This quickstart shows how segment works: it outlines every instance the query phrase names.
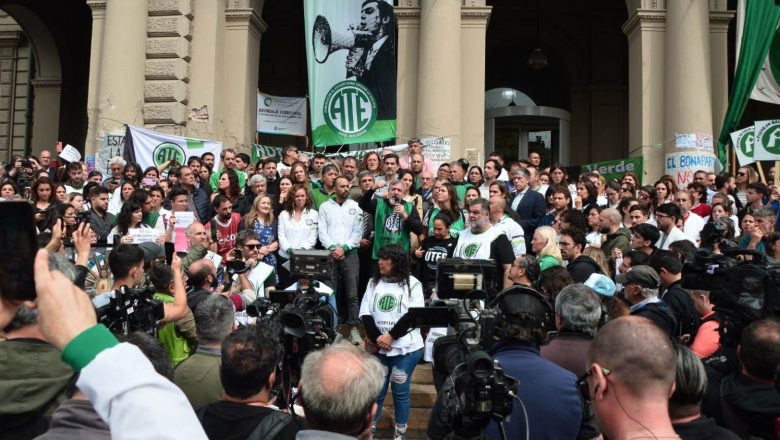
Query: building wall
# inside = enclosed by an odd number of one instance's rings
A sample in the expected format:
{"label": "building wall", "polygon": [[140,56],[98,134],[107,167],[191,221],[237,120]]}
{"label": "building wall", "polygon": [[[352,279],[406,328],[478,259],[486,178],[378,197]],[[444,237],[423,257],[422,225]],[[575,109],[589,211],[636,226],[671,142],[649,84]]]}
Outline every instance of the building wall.
{"label": "building wall", "polygon": [[30,88],[31,71],[32,64],[30,44],[19,25],[6,13],[0,11],[0,160],[6,162],[15,154],[24,154],[29,135],[28,130],[28,109],[31,103]]}

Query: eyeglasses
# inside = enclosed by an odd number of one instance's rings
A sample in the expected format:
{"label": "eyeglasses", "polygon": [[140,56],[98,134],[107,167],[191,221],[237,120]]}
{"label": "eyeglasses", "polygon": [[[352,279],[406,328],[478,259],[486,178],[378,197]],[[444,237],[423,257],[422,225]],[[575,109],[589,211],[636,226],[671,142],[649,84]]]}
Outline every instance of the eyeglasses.
{"label": "eyeglasses", "polygon": [[737,176],[744,176],[747,174],[744,172],[739,172],[738,171]]}
{"label": "eyeglasses", "polygon": [[656,214],[656,219],[668,218],[672,217],[670,216],[665,214],[657,213]]}
{"label": "eyeglasses", "polygon": [[[584,402],[590,402],[591,400],[590,392],[587,380],[590,376],[594,374],[593,369],[589,369],[588,371],[578,378],[576,383],[578,391],[581,397]],[[601,371],[605,378],[611,373],[611,370],[600,366]]]}
{"label": "eyeglasses", "polygon": [[257,250],[261,248],[263,246],[260,244],[246,244],[243,246],[250,250]]}

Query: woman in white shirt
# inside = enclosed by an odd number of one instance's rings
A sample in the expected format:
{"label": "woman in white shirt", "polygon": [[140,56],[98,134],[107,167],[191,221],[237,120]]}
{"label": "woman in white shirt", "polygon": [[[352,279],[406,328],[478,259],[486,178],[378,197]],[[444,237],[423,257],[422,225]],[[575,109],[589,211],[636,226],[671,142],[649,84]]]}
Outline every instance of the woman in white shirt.
{"label": "woman in white shirt", "polygon": [[380,417],[383,402],[390,382],[392,388],[395,416],[395,438],[404,437],[407,430],[410,405],[410,386],[413,372],[422,354],[423,344],[419,329],[410,329],[407,313],[410,307],[424,307],[424,299],[422,285],[417,279],[409,274],[409,254],[397,245],[388,245],[378,251],[378,274],[369,281],[365,294],[362,300],[359,314],[363,322],[367,336],[367,348],[373,348],[373,351],[386,368],[385,381],[377,401],[378,408],[372,428],[373,433]]}
{"label": "woman in white shirt", "polygon": [[289,279],[289,272],[281,266],[291,258],[290,253],[293,249],[301,249],[308,250],[313,249],[317,241],[318,233],[318,212],[312,208],[313,201],[308,190],[303,185],[295,185],[291,191],[292,197],[287,197],[282,204],[283,209],[279,216],[278,227],[278,239],[279,245],[277,265],[279,272],[281,286],[286,286],[295,280]]}
{"label": "woman in white shirt", "polygon": [[134,243],[134,237],[130,235],[131,231],[139,229],[151,229],[142,222],[143,213],[141,203],[133,198],[129,198],[123,205],[117,217],[117,225],[108,233],[107,240],[108,244],[115,243],[117,239],[119,243]]}

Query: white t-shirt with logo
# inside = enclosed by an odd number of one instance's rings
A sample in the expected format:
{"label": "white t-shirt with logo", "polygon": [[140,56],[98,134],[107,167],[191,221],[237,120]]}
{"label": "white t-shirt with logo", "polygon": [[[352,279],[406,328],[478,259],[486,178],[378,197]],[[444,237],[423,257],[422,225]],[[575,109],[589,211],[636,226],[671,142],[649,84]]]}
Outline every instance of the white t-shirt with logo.
{"label": "white t-shirt with logo", "polygon": [[[397,283],[390,283],[382,279],[375,284],[373,280],[369,282],[360,307],[359,316],[372,316],[377,327],[383,333],[388,332],[393,328],[400,318],[404,316],[410,307],[424,307],[424,296],[421,282],[414,277],[409,276],[409,285]],[[389,356],[397,356],[415,352],[423,347],[423,341],[419,329],[413,329],[404,336],[392,342],[390,351],[380,350],[380,353]]]}
{"label": "white t-shirt with logo", "polygon": [[460,232],[455,250],[453,256],[456,258],[479,259],[491,259],[491,245],[497,236],[504,233],[502,229],[491,226],[484,232],[477,234],[473,233],[471,229],[466,229]]}
{"label": "white t-shirt with logo", "polygon": [[504,214],[504,217],[492,226],[495,228],[502,231],[508,238],[512,246],[514,254],[516,258],[526,254],[526,244],[524,236],[524,231],[519,224],[506,214]]}

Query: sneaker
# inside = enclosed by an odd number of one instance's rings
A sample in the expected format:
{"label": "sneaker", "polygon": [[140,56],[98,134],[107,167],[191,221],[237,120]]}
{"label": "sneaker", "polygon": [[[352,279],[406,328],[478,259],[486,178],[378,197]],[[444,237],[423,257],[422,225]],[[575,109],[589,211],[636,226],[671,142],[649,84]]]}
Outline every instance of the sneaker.
{"label": "sneaker", "polygon": [[357,328],[353,327],[350,332],[350,340],[355,346],[360,345],[363,341],[363,340]]}

